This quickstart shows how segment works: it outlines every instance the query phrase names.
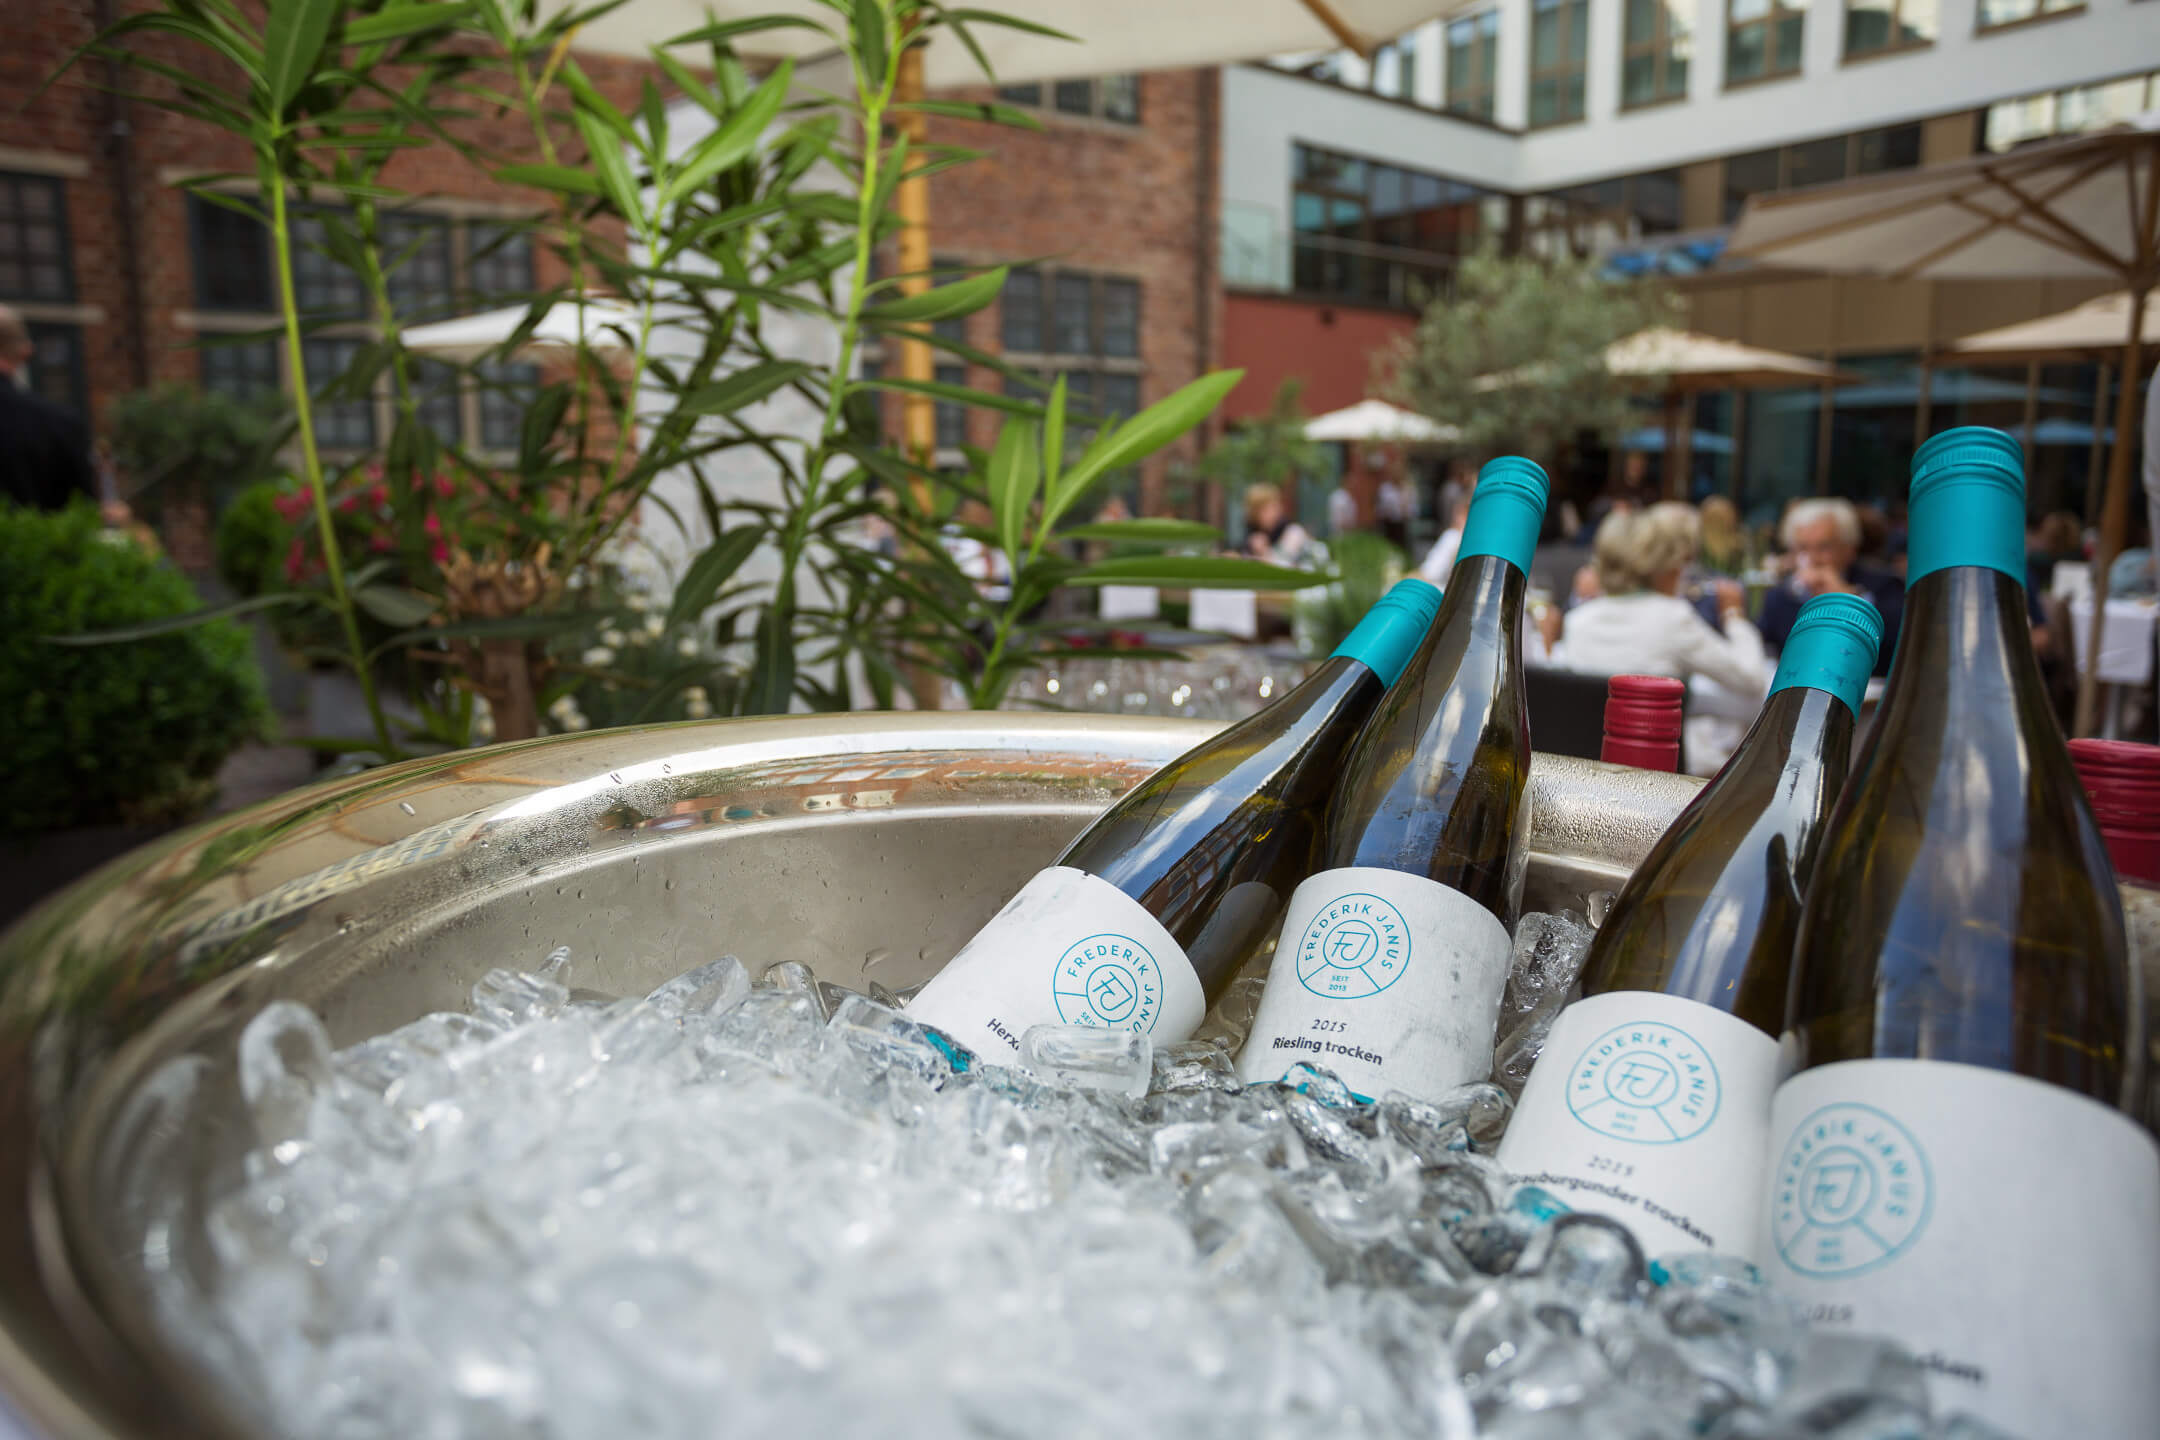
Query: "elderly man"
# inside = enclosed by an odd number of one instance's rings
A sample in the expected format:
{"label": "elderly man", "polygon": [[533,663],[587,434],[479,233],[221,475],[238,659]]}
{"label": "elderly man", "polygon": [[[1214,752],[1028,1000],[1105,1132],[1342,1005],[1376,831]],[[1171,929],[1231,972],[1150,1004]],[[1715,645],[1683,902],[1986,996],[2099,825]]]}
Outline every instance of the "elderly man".
{"label": "elderly man", "polygon": [[77,497],[97,498],[97,488],[88,432],[82,420],[26,389],[27,367],[33,348],[27,327],[15,310],[0,304],[0,497],[29,508],[60,509]]}
{"label": "elderly man", "polygon": [[1902,614],[1903,584],[1895,577],[1856,565],[1861,529],[1858,512],[1844,499],[1808,499],[1795,504],[1784,519],[1780,537],[1796,568],[1787,582],[1773,589],[1765,599],[1759,625],[1766,643],[1781,649],[1807,599],[1834,591],[1868,596],[1882,615],[1886,639],[1874,673],[1887,675]]}

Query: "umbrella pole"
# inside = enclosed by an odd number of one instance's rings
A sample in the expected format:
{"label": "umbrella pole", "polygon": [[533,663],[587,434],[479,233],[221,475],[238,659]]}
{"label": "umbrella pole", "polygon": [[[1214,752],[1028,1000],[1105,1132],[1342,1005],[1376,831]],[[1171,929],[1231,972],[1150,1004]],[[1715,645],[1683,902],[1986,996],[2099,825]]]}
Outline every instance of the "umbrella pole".
{"label": "umbrella pole", "polygon": [[1671,388],[1666,394],[1664,404],[1665,445],[1663,459],[1664,478],[1663,491],[1666,499],[1685,499],[1685,483],[1682,433],[1683,425],[1683,408],[1680,391]]}
{"label": "umbrella pole", "polygon": [[2129,465],[2141,368],[2141,340],[2149,287],[2139,286],[2131,295],[2129,332],[2123,348],[2121,373],[2099,543],[2093,569],[2093,610],[2084,647],[2085,664],[2080,667],[2074,731],[2079,736],[2091,735],[2096,727],[2098,687],[2097,666],[2105,619],[2109,570],[2121,550],[2127,529],[2130,499]]}

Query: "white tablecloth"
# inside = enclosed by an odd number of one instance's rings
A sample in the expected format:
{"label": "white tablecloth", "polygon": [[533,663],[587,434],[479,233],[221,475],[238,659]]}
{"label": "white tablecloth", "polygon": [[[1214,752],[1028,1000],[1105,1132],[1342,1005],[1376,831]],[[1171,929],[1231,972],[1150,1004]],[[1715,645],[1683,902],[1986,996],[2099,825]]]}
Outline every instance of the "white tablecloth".
{"label": "white tablecloth", "polygon": [[1116,619],[1153,619],[1159,615],[1160,593],[1158,588],[1149,586],[1103,585],[1098,590],[1098,617],[1106,621]]}
{"label": "white tablecloth", "polygon": [[[2098,679],[2108,684],[2142,686],[2153,683],[2156,618],[2160,612],[2152,602],[2114,598],[2107,602],[2097,668]],[[2093,612],[2089,599],[2072,605],[2072,625],[2081,670],[2086,662],[2086,650]]]}
{"label": "white tablecloth", "polygon": [[1196,589],[1189,594],[1189,622],[1191,629],[1252,639],[1258,635],[1257,592],[1248,590]]}

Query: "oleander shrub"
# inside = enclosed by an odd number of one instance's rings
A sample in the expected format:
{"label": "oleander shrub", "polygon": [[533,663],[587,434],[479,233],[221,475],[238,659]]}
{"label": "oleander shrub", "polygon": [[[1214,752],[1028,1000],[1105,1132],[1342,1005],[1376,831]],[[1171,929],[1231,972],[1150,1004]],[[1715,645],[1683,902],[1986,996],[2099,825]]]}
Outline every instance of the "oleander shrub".
{"label": "oleander shrub", "polygon": [[269,712],[248,633],[234,621],[217,621],[133,640],[91,645],[54,645],[49,638],[143,625],[196,611],[202,603],[187,578],[138,549],[124,533],[106,530],[88,503],[53,514],[0,505],[0,714],[8,718],[8,742],[0,748],[0,832],[17,834],[108,822],[153,823],[183,819],[202,808],[214,794],[216,772],[235,747],[268,731]]}

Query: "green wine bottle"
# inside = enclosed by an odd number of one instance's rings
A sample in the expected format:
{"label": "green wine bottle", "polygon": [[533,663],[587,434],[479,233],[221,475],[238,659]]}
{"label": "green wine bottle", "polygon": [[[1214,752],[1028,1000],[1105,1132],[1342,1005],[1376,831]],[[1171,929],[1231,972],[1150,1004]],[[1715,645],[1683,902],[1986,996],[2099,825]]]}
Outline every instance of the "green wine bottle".
{"label": "green wine bottle", "polygon": [[1689,803],[1631,876],[1584,959],[1582,998],[1560,1013],[1496,1157],[1502,1166],[1578,1209],[1612,1216],[1630,1225],[1653,1253],[1697,1248],[1746,1255],[1759,1239],[1762,1174],[1791,959],[1806,878],[1847,770],[1858,711],[1882,640],[1882,617],[1869,599],[1828,593],[1804,605],[1782,652],[1766,705],[1725,766]]}
{"label": "green wine bottle", "polygon": [[1300,1062],[1332,1070],[1357,1092],[1376,1096],[1391,1088],[1426,1095],[1487,1075],[1524,876],[1530,741],[1523,701],[1520,643],[1526,580],[1549,488],[1544,472],[1529,460],[1506,456],[1483,467],[1465,524],[1459,555],[1439,615],[1419,652],[1379,705],[1344,769],[1327,821],[1325,867],[1298,886],[1286,913],[1255,1025],[1240,1055],[1239,1074],[1248,1081],[1275,1081]]}
{"label": "green wine bottle", "polygon": [[1932,438],[1913,458],[1909,580],[1903,627],[1882,710],[1831,820],[1802,913],[1784,1036],[1792,1071],[1773,1097],[1763,1258],[1773,1283],[1825,1320],[1898,1336],[1919,1355],[1939,1399],[2020,1435],[2151,1437],[2160,1415],[2160,1148],[2124,1111],[2140,1091],[2144,1020],[2110,863],[2046,697],[2026,621],[2022,448],[2003,432],[1963,427]]}
{"label": "green wine bottle", "polygon": [[1393,586],[1313,675],[1266,708],[1213,736],[1128,792],[1069,845],[1053,866],[1038,873],[912,1000],[908,1014],[989,1058],[1010,1059],[1027,1027],[1038,1024],[1099,1024],[1152,1035],[1159,1044],[1184,1040],[1198,1027],[1210,1002],[1272,933],[1290,891],[1314,865],[1321,821],[1346,751],[1430,626],[1442,598],[1433,585],[1412,578]]}

